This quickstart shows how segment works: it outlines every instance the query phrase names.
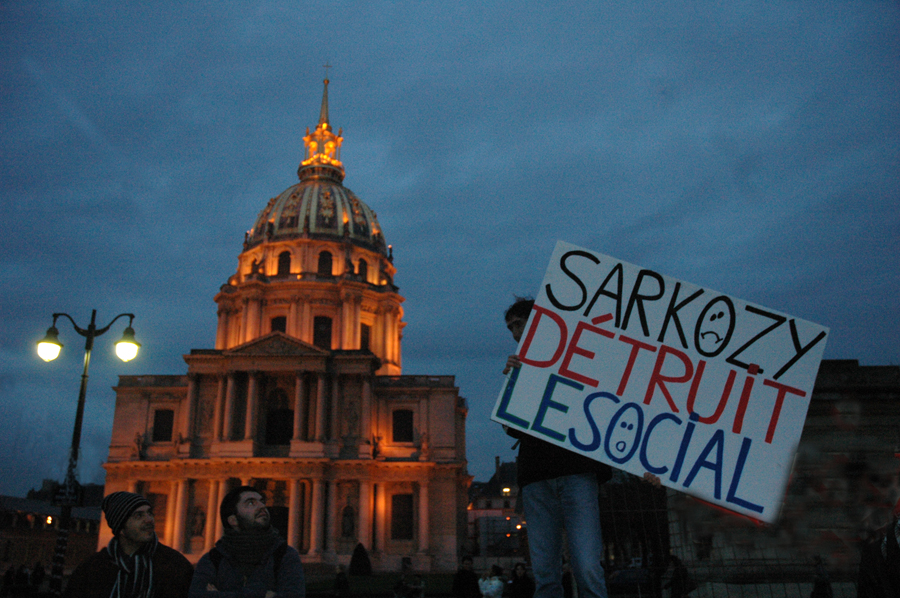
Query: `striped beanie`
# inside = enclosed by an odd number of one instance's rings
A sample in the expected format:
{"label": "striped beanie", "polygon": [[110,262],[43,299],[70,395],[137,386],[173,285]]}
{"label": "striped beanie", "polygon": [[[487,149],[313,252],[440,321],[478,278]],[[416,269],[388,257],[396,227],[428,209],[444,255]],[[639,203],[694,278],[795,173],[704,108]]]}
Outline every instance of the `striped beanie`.
{"label": "striped beanie", "polygon": [[102,502],[101,507],[104,513],[108,524],[114,535],[117,535],[133,512],[140,507],[145,506],[151,506],[148,500],[140,495],[124,491],[120,491],[111,494],[105,497]]}

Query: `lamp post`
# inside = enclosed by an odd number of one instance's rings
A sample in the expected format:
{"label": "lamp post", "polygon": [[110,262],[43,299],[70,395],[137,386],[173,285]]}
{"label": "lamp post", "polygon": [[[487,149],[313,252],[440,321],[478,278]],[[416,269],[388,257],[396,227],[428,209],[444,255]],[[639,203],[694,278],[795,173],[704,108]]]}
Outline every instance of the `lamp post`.
{"label": "lamp post", "polygon": [[48,363],[58,356],[63,345],[59,340],[56,324],[58,318],[65,317],[71,322],[76,332],[85,338],[85,346],[84,363],[71,446],[66,477],[62,496],[57,497],[61,505],[61,514],[59,523],[56,550],[53,561],[51,577],[51,591],[58,596],[61,592],[63,571],[64,567],[72,508],[77,503],[77,489],[76,470],[81,437],[81,432],[91,352],[95,338],[105,333],[119,318],[128,317],[130,322],[124,332],[123,337],[116,345],[116,352],[120,359],[127,362],[135,357],[140,346],[134,339],[134,331],[131,325],[135,315],[128,313],[119,314],[106,326],[98,329],[96,325],[96,310],[93,310],[89,326],[85,329],[79,327],[68,313],[53,313],[53,325],[49,328],[45,337],[38,344],[38,355]]}

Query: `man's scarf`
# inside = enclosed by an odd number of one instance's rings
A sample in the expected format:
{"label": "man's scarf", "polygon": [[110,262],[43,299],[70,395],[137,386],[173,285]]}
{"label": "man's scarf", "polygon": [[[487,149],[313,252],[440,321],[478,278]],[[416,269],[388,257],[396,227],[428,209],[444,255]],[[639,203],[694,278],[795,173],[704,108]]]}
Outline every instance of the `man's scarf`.
{"label": "man's scarf", "polygon": [[131,555],[126,555],[121,548],[117,537],[113,537],[106,549],[118,568],[116,581],[109,598],[152,598],[154,593],[153,582],[153,557],[159,544],[155,532],[150,540]]}
{"label": "man's scarf", "polygon": [[268,555],[272,548],[282,541],[276,529],[272,527],[265,530],[251,530],[239,531],[229,527],[224,530],[224,535],[220,541],[221,545],[237,566],[239,571],[247,578],[253,571]]}

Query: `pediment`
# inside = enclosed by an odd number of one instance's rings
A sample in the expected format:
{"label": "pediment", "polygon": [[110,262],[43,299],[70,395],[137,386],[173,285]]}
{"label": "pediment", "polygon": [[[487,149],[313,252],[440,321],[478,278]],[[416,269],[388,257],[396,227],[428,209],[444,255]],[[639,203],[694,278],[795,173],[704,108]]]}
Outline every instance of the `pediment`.
{"label": "pediment", "polygon": [[261,355],[270,356],[274,355],[283,356],[328,356],[330,352],[314,346],[280,332],[273,332],[265,336],[260,337],[249,342],[224,352],[225,355],[233,355],[252,356]]}

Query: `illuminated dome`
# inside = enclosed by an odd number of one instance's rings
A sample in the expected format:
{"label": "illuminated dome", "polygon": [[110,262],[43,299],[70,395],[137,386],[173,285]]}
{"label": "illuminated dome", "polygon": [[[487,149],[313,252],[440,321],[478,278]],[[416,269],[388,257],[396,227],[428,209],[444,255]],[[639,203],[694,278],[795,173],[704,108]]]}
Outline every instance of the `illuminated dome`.
{"label": "illuminated dome", "polygon": [[342,141],[341,130],[335,135],[328,120],[327,78],[326,79],[319,122],[314,132],[307,130],[304,139],[306,154],[297,171],[300,181],[269,201],[266,207],[259,214],[253,227],[246,235],[245,250],[266,242],[299,238],[348,240],[355,244],[387,256],[388,251],[376,214],[351,191],[342,185],[344,170],[339,158]]}

